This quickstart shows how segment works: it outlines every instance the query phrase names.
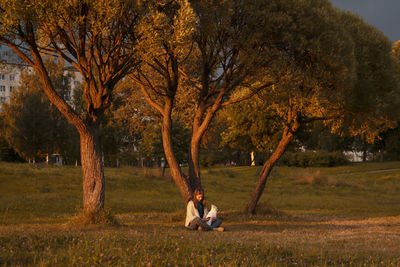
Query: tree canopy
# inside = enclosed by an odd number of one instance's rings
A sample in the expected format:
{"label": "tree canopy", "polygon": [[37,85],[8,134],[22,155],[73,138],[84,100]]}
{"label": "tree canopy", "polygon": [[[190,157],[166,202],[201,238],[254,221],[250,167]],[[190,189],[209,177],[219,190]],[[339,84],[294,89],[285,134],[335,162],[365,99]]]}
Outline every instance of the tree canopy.
{"label": "tree canopy", "polygon": [[[353,136],[362,132],[370,136],[377,136],[380,129],[391,126],[385,99],[399,92],[395,77],[389,41],[383,34],[353,15],[334,9],[328,1],[310,1],[256,1],[255,4],[261,4],[267,8],[257,8],[261,14],[262,24],[256,18],[251,26],[260,34],[259,40],[263,41],[265,53],[260,62],[266,76],[269,76],[276,82],[272,90],[265,90],[260,94],[265,103],[265,110],[272,110],[281,120],[283,134],[273,154],[265,163],[255,190],[246,208],[247,212],[254,212],[256,204],[264,188],[266,180],[272,168],[301,127],[306,123],[320,120],[335,133],[347,128]],[[354,114],[358,107],[364,111]]]}
{"label": "tree canopy", "polygon": [[[112,0],[94,1],[84,0],[58,1],[48,0],[19,1],[1,0],[0,5],[0,42],[8,46],[27,64],[33,68],[38,75],[44,91],[49,99],[57,108],[78,130],[80,137],[82,169],[83,173],[83,201],[84,213],[90,218],[89,222],[97,221],[104,209],[105,189],[105,181],[103,168],[101,147],[99,143],[99,124],[104,112],[110,105],[112,92],[116,84],[135,68],[140,61],[134,52],[137,44],[138,16],[139,5],[135,1],[125,0]],[[43,58],[46,54],[64,60],[80,72],[85,83],[83,94],[86,105],[86,113],[78,114],[57,92],[55,86],[50,79],[49,72],[44,63]]]}
{"label": "tree canopy", "polygon": [[[33,161],[43,160],[46,156],[56,153],[62,154],[65,160],[71,164],[79,159],[79,154],[78,137],[72,126],[49,101],[42,89],[38,76],[34,73],[24,71],[21,76],[20,86],[12,92],[10,103],[3,103],[4,110],[1,114],[3,125],[2,131],[7,141],[20,156],[26,160]],[[66,74],[63,62],[57,63],[47,58],[45,63],[49,72],[51,81],[57,85],[57,92],[65,98],[71,90],[70,85],[67,81],[70,74]]]}

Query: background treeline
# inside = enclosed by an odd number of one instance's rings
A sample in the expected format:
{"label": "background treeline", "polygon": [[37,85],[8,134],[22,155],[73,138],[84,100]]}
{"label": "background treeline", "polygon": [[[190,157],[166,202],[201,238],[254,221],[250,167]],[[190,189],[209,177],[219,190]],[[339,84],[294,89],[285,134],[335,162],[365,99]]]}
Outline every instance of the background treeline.
{"label": "background treeline", "polygon": [[[13,92],[9,104],[3,102],[3,111],[0,115],[1,128],[0,143],[0,160],[11,162],[45,162],[47,155],[58,154],[62,156],[65,164],[80,164],[79,138],[72,126],[47,99],[35,74],[23,73],[21,86]],[[115,100],[103,120],[101,130],[101,143],[104,153],[103,158],[105,166],[114,167],[124,165],[147,167],[158,167],[166,163],[162,144],[160,122],[141,98],[135,99],[127,98],[126,94],[129,89],[130,83],[121,83],[115,93]],[[277,140],[273,138],[274,125],[271,117],[258,109],[256,100],[250,99],[238,104],[234,107],[222,110],[202,141],[200,161],[202,166],[229,165],[251,165],[250,153],[254,151],[255,165],[262,165],[271,153],[271,148],[276,146]],[[279,161],[279,165],[307,167],[312,166],[334,166],[346,164],[353,159],[352,155],[343,155],[345,151],[357,152],[363,161],[400,161],[400,126],[380,132],[374,143],[370,143],[362,136],[342,136],[332,133],[319,121],[304,127]],[[174,120],[173,135],[174,149],[181,164],[186,165],[188,153],[187,149],[190,132],[183,120]],[[63,64],[48,60],[46,63],[55,71],[52,78],[59,87],[60,92],[69,90],[68,76],[64,75]],[[77,109],[83,109],[82,88],[74,91],[72,105]],[[261,142],[269,135],[268,144]],[[132,116],[133,109],[137,113]],[[258,121],[251,121],[250,117]]]}

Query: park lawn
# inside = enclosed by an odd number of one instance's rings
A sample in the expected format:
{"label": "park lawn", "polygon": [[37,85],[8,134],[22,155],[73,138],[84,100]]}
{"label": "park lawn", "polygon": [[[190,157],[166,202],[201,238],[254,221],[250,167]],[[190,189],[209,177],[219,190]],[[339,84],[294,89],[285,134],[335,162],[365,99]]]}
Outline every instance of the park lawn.
{"label": "park lawn", "polygon": [[365,163],[332,168],[300,168],[278,167],[274,169],[258,206],[257,214],[249,216],[241,213],[257,181],[258,167],[219,167],[203,169],[202,177],[208,203],[217,205],[227,231],[223,233],[215,232],[197,232],[184,229],[185,206],[175,185],[169,178],[161,178],[156,175],[157,171],[153,169],[154,176],[144,177],[142,169],[129,167],[105,169],[106,183],[106,206],[122,225],[118,226],[75,227],[68,223],[81,207],[81,170],[75,167],[31,166],[24,164],[0,163],[0,265],[88,265],[176,266],[188,265],[201,266],[248,266],[341,265],[400,266],[400,162],[383,163]]}

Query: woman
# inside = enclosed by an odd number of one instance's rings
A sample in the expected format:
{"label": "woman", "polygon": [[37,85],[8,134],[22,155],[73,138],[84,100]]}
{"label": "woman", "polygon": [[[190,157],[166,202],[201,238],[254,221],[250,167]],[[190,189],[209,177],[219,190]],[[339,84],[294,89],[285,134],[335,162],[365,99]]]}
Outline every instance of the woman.
{"label": "woman", "polygon": [[[196,189],[193,194],[193,199],[188,202],[187,207],[187,212],[185,224],[185,227],[192,230],[200,230],[198,231],[204,230],[208,231],[209,230],[224,231],[224,227],[220,227],[222,220],[214,218],[205,218],[208,212],[208,211],[205,205],[204,191],[201,189]],[[206,223],[210,220],[212,220],[211,226]]]}

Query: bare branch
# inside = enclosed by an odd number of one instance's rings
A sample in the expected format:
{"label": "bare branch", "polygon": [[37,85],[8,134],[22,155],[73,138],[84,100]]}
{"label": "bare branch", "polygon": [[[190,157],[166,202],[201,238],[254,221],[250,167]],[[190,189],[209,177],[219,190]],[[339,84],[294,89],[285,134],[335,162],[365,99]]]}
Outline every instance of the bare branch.
{"label": "bare branch", "polygon": [[35,64],[34,63],[29,57],[29,56],[24,53],[13,43],[5,38],[0,36],[0,41],[3,42],[13,50],[17,55],[21,57],[21,59],[31,66],[34,67]]}
{"label": "bare branch", "polygon": [[162,106],[157,103],[153,100],[148,92],[145,87],[145,86],[141,80],[134,76],[135,75],[130,74],[129,77],[133,80],[140,86],[141,90],[145,97],[147,102],[155,109],[161,114],[163,115],[164,113]]}
{"label": "bare branch", "polygon": [[167,76],[166,72],[168,72],[166,68],[156,59],[153,59],[155,62],[160,68],[159,68],[153,64],[149,62],[146,62],[146,64],[150,66],[152,68],[158,73],[164,77],[167,78]]}
{"label": "bare branch", "polygon": [[184,79],[185,79],[192,83],[192,87],[193,85],[197,90],[201,90],[201,84],[199,80],[200,79],[194,79],[192,78],[187,74],[186,73],[182,68],[178,67],[179,74],[180,73],[181,73]]}

